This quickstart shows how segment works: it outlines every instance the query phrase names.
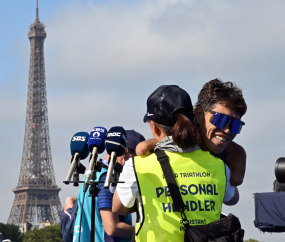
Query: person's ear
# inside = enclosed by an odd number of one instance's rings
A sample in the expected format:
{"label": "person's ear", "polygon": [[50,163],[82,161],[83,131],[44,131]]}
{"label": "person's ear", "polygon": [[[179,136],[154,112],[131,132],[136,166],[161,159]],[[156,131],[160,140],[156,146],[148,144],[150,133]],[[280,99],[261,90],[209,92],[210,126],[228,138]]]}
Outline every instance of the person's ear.
{"label": "person's ear", "polygon": [[149,124],[152,131],[152,132],[157,133],[156,130],[157,127],[154,121],[153,120],[149,120]]}
{"label": "person's ear", "polygon": [[149,121],[149,122],[152,133],[153,133],[159,136],[161,132],[161,131],[158,125],[152,120]]}
{"label": "person's ear", "polygon": [[203,122],[204,116],[204,112],[202,108],[198,106],[198,108],[197,106],[194,112],[194,117],[196,124],[199,124]]}
{"label": "person's ear", "polygon": [[155,122],[154,125],[154,132],[159,136],[161,132],[160,128],[159,127]]}

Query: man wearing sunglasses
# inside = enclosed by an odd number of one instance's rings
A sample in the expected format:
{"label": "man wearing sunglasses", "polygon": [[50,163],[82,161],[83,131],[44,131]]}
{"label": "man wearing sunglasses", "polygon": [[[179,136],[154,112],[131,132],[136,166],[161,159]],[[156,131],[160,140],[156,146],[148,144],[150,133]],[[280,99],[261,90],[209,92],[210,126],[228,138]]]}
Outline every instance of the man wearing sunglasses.
{"label": "man wearing sunglasses", "polygon": [[[231,183],[234,187],[240,185],[243,181],[246,164],[246,153],[242,146],[239,145],[232,141],[236,135],[240,133],[242,128],[245,123],[240,120],[247,110],[247,106],[244,100],[241,90],[238,88],[231,82],[223,82],[217,79],[215,79],[206,83],[202,88],[198,96],[198,100],[194,108],[194,113],[195,121],[202,139],[201,146],[202,150],[211,152],[211,154],[220,158],[228,165],[231,171]],[[140,156],[146,156],[154,150],[156,143],[152,138],[139,144],[136,149],[136,153]]]}
{"label": "man wearing sunglasses", "polygon": [[232,141],[236,135],[240,133],[242,128],[245,124],[241,119],[247,110],[247,106],[244,100],[241,90],[235,86],[232,82],[223,82],[217,79],[214,79],[205,84],[199,94],[194,113],[196,124],[199,130],[202,140],[201,146],[202,150],[211,152],[214,155],[222,159],[229,167],[231,171],[231,183],[233,186],[237,186],[241,184],[244,178],[246,163],[246,154],[244,149],[239,145]]}

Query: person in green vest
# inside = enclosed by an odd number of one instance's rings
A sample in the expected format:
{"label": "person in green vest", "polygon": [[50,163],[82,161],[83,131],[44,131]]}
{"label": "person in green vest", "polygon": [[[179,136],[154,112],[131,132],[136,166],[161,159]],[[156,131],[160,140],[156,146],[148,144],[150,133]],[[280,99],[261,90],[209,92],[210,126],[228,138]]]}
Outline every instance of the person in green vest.
{"label": "person in green vest", "polygon": [[[147,112],[144,118],[144,122],[148,122],[153,137],[156,141],[156,149],[164,150],[169,158],[170,164],[186,208],[185,212],[191,225],[200,225],[210,223],[220,218],[222,204],[233,205],[237,203],[239,198],[238,190],[230,184],[230,168],[220,159],[211,155],[209,151],[204,151],[200,149],[201,138],[198,130],[194,123],[193,107],[190,97],[186,91],[175,85],[163,85],[156,89],[147,100]],[[120,214],[128,214],[136,210],[138,205],[139,217],[135,229],[135,235],[136,241],[183,241],[184,235],[184,227],[181,220],[181,213],[174,212],[173,201],[159,162],[155,154],[151,154],[145,158],[135,157],[132,164],[126,163],[119,179],[125,183],[119,183],[113,198],[112,212]],[[233,122],[242,125],[239,115],[231,113],[232,120],[223,129],[223,133],[232,133]],[[230,116],[225,115],[224,119]]]}

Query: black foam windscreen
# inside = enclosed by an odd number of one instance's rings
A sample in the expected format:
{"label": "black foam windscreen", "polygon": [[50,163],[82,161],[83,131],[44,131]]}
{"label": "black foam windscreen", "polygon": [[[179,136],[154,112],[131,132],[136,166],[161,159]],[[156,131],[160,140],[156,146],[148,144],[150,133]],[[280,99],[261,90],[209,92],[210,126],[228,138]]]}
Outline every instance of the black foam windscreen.
{"label": "black foam windscreen", "polygon": [[89,154],[88,144],[88,140],[89,134],[86,132],[78,132],[73,136],[71,140],[70,147],[71,154],[72,156],[76,153],[79,153],[80,157],[80,159],[85,159]]}
{"label": "black foam windscreen", "polygon": [[113,127],[108,131],[107,136],[105,141],[107,153],[108,153],[110,156],[112,152],[116,152],[116,156],[122,156],[124,153],[127,146],[127,142],[126,133],[123,127],[117,126],[115,127]]}

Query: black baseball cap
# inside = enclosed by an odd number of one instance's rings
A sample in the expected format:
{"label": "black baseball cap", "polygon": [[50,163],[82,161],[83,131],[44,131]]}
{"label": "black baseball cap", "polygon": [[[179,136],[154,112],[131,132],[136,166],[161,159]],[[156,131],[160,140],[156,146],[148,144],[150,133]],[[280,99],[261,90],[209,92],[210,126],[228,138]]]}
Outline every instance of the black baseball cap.
{"label": "black baseball cap", "polygon": [[155,90],[147,99],[147,112],[144,117],[143,121],[147,123],[147,120],[152,120],[160,124],[169,125],[167,126],[172,126],[176,123],[178,114],[183,114],[187,117],[193,122],[193,108],[191,100],[189,94],[183,89],[176,85],[162,85]]}
{"label": "black baseball cap", "polygon": [[145,140],[144,136],[137,132],[133,130],[124,130],[126,131],[127,139],[127,147],[130,149],[135,150],[137,145],[141,142]]}

